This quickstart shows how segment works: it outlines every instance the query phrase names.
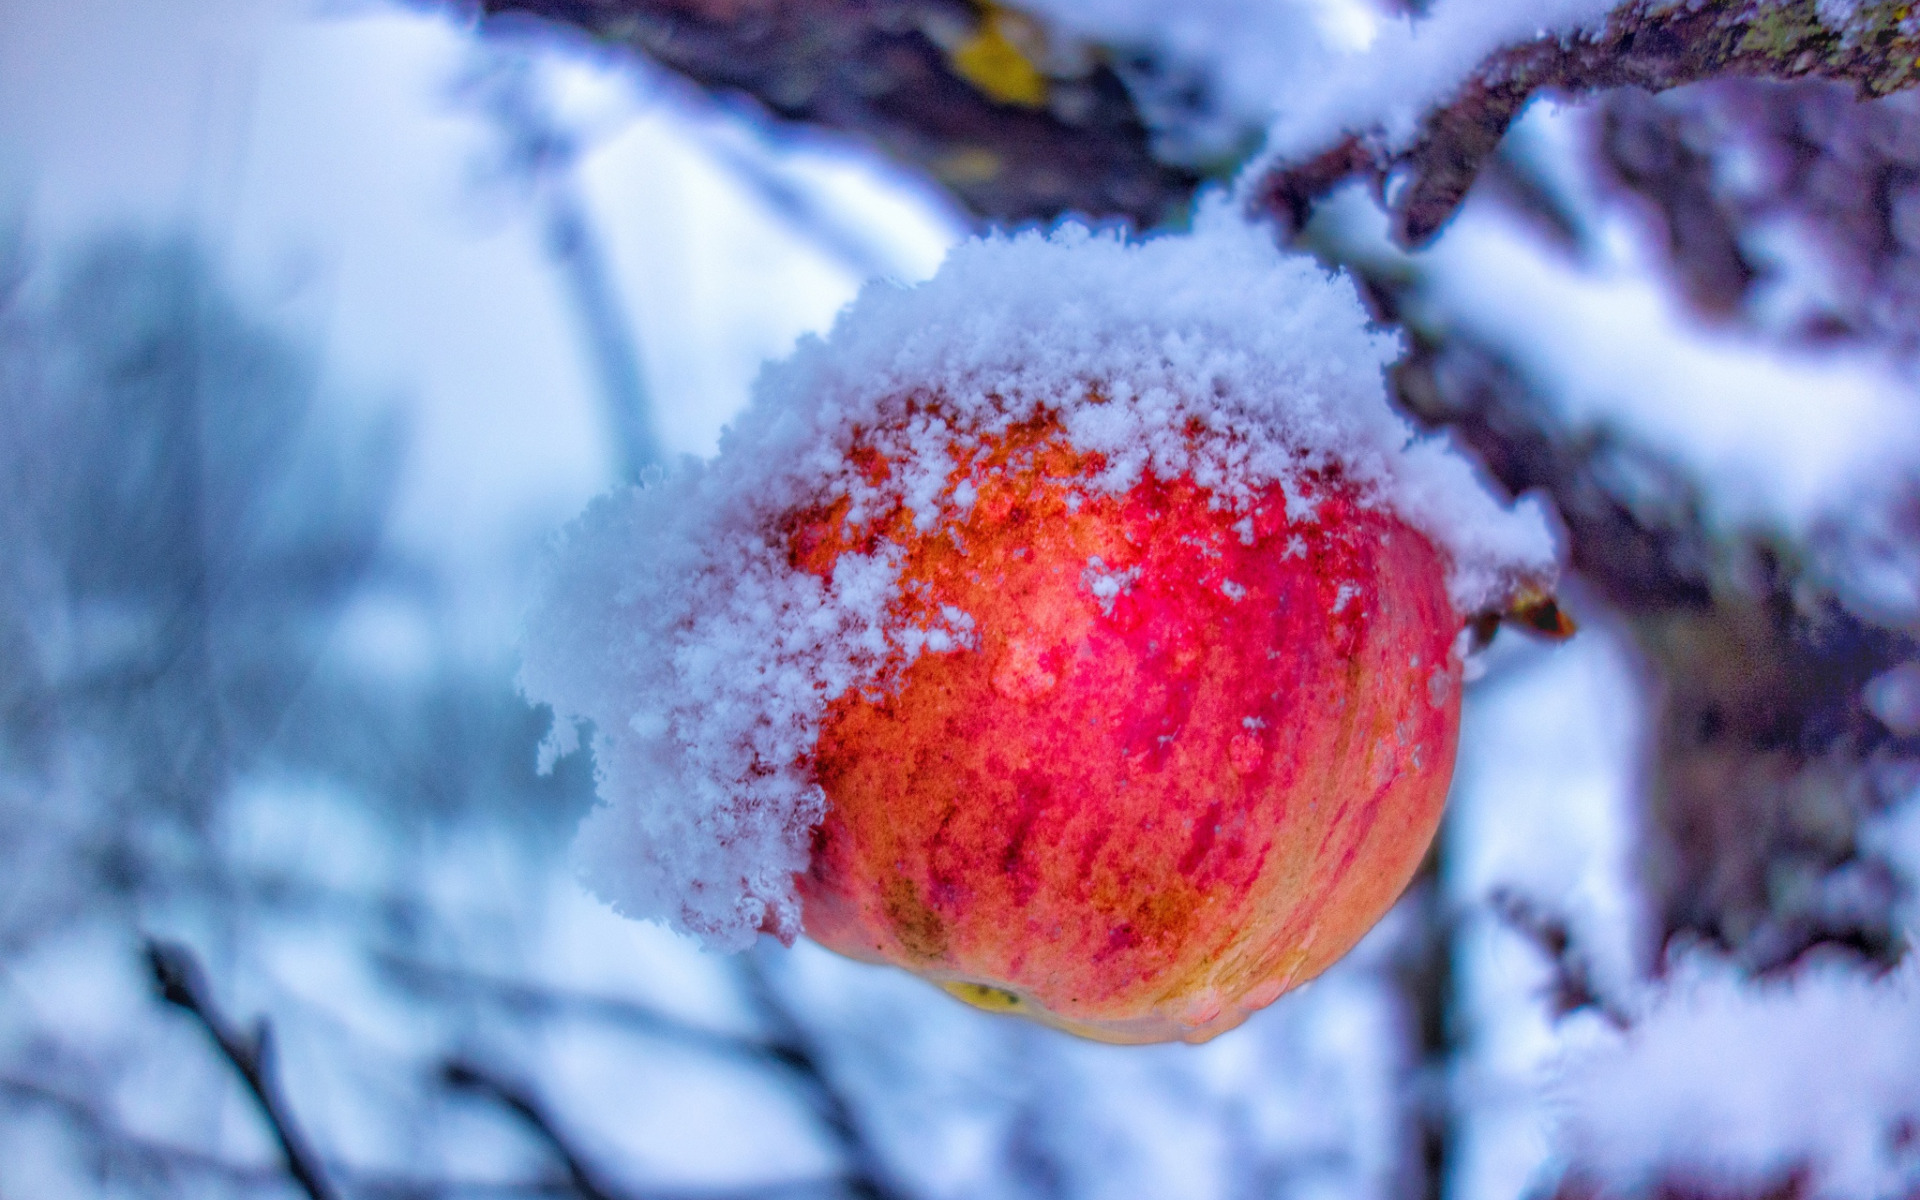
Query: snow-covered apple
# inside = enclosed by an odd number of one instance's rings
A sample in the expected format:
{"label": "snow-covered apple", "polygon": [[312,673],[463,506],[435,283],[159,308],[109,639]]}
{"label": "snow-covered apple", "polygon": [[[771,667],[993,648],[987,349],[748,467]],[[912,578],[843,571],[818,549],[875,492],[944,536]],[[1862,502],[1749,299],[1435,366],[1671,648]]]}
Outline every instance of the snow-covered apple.
{"label": "snow-covered apple", "polygon": [[599,501],[568,533],[525,644],[524,689],[557,709],[558,750],[590,720],[603,805],[584,822],[576,848],[586,882],[624,913],[661,919],[722,949],[741,948],[763,932],[914,970],[968,1001],[1112,1041],[1202,1040],[1230,1027],[1343,955],[1390,906],[1418,865],[1440,816],[1457,740],[1464,627],[1552,575],[1553,541],[1536,506],[1503,507],[1445,441],[1418,438],[1386,404],[1380,372],[1397,347],[1368,329],[1350,286],[1276,250],[1266,232],[1215,206],[1187,234],[1134,243],[1076,228],[965,244],[927,285],[870,288],[832,331],[765,375],[715,458]]}

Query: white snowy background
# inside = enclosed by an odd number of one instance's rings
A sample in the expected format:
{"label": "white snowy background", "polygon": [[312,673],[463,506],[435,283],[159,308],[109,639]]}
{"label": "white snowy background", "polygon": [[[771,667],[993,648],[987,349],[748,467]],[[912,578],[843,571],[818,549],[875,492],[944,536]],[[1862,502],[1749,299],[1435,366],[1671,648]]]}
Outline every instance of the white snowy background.
{"label": "white snowy background", "polygon": [[[778,143],[670,79],[562,40],[485,45],[446,14],[379,4],[247,0],[0,0],[0,232],[7,239],[9,388],[31,373],[59,397],[71,364],[16,366],[59,335],[61,290],[108,238],[126,263],[196,261],[241,320],[307,355],[316,424],[394,457],[366,572],[333,610],[295,698],[181,845],[155,833],[152,856],[218,864],[177,887],[110,876],[100,826],[143,819],[109,803],[97,728],[78,729],[54,766],[0,764],[0,1197],[294,1194],[250,1099],[186,1014],[157,1002],[138,952],[144,934],[191,942],[235,1019],[271,1018],[289,1103],[347,1195],[564,1195],[560,1157],[503,1104],[442,1086],[445,1061],[476,1062],[536,1099],[607,1195],[833,1195],[841,1177],[867,1171],[888,1196],[1343,1197],[1403,1195],[1419,1175],[1407,1132],[1426,1112],[1451,1113],[1447,1196],[1503,1200],[1551,1193],[1574,1158],[1625,1192],[1677,1166],[1726,1188],[1765,1187],[1808,1164],[1814,1191],[1853,1198],[1912,1194],[1920,1100],[1920,1001],[1909,969],[1876,981],[1837,965],[1756,990],[1704,957],[1653,986],[1632,814],[1646,712],[1634,654],[1602,616],[1564,646],[1503,639],[1471,690],[1439,892],[1416,898],[1457,923],[1449,1071],[1420,1069],[1400,983],[1416,918],[1405,906],[1329,975],[1209,1046],[1116,1050],[969,1011],[909,977],[849,964],[806,945],[727,959],[601,909],[569,877],[563,847],[585,804],[579,777],[533,778],[538,717],[514,711],[511,655],[540,541],[617,477],[617,445],[562,274],[541,237],[545,194],[498,167],[504,135],[474,101],[474,71],[514,60],[582,151],[567,176],[611,267],[667,452],[708,454],[762,362],[828,322],[870,273],[926,278],[964,226],[930,187],[829,139]],[[1579,262],[1480,196],[1424,257],[1429,305],[1503,348],[1551,386],[1570,420],[1624,427],[1674,456],[1707,485],[1719,518],[1807,530],[1915,452],[1911,369],[1859,349],[1812,352],[1693,322],[1658,276],[1641,228],[1585,191],[1571,164],[1574,114],[1540,104],[1517,134],[1562,168],[1605,253]],[[1354,1],[1258,5],[1260,39],[1219,36],[1244,6],[1219,0],[1167,21],[1157,5],[1035,6],[1162,43],[1226,78],[1233,104],[1256,110],[1264,77],[1356,96],[1347,116],[1387,113],[1376,79],[1411,88],[1532,22],[1582,19],[1605,5],[1496,6],[1419,45],[1411,75],[1393,74],[1403,29]],[[1546,994],[1552,965],[1494,904],[1515,894],[1565,917],[1629,1031],[1588,1009],[1556,1020]],[[1890,857],[1920,871],[1920,817],[1897,811],[1878,834]],[[1356,192],[1334,205],[1343,238],[1380,241],[1385,220]],[[4,601],[35,614],[33,546],[22,543]],[[89,634],[34,628],[47,661],[69,662]],[[39,427],[0,428],[15,452]],[[1346,55],[1320,73],[1286,67]]]}

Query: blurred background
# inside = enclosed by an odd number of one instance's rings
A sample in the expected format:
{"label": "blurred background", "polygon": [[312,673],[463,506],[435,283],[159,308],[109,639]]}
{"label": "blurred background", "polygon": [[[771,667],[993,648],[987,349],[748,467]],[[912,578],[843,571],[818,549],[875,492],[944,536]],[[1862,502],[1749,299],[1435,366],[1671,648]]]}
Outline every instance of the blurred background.
{"label": "blurred background", "polygon": [[[1467,446],[1502,487],[1548,496],[1565,527],[1572,641],[1502,631],[1477,664],[1447,827],[1400,907],[1331,973],[1206,1047],[1105,1048],[962,1007],[916,980],[799,946],[725,958],[607,912],[572,883],[566,844],[593,796],[586,753],[535,769],[550,717],[514,691],[514,642],[544,541],[590,497],[672,455],[710,453],[757,372],[875,279],[921,280],[970,232],[1062,216],[1177,230],[1201,187],[1227,184],[1263,147],[1438,97],[1486,54],[1537,33],[1523,6],[1219,0],[1194,5],[724,0],[407,4],[357,0],[0,0],[0,1196],[1386,1198],[1920,1195],[1920,994],[1906,953],[1920,863],[1920,376],[1920,106],[1906,90],[1867,100],[1845,79],[1713,78],[1665,91],[1562,89],[1496,124],[1470,191],[1434,237],[1395,225],[1396,187],[1337,180],[1274,210],[1296,247],[1350,271],[1409,354],[1390,382],[1408,414]],[[1819,21],[1888,7],[1823,4]]]}

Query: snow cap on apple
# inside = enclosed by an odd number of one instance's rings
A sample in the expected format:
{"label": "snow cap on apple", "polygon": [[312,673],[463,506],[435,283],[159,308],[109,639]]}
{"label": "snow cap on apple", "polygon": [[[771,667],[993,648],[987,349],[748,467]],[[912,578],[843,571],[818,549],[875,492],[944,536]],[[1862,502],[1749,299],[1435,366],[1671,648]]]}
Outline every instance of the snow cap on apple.
{"label": "snow cap on apple", "polygon": [[804,933],[839,953],[910,968],[964,999],[1109,1041],[1205,1040],[1340,957],[1390,906],[1416,869],[1440,816],[1457,741],[1464,627],[1551,583],[1554,541],[1536,503],[1500,504],[1444,438],[1420,437],[1387,405],[1382,374],[1398,342],[1370,329],[1349,281],[1275,248],[1270,233],[1216,201],[1202,207],[1192,232],[1134,241],[1075,225],[963,243],[925,285],[871,284],[832,329],[766,371],[714,457],[598,499],[561,539],[523,645],[522,689],[556,711],[554,754],[590,726],[601,802],[578,832],[576,856],[585,884],[625,915],[660,920],[722,951]]}

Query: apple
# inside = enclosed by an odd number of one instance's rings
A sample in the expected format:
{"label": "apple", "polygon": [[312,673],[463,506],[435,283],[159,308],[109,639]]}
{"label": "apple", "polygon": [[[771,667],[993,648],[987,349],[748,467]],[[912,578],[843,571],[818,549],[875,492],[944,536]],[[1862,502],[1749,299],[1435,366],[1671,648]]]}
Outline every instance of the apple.
{"label": "apple", "polygon": [[[899,663],[885,685],[849,690],[827,704],[807,767],[828,801],[798,887],[805,934],[842,955],[911,969],[964,1000],[1109,1042],[1206,1041],[1325,970],[1385,914],[1416,871],[1438,824],[1454,761],[1463,674],[1456,646],[1465,621],[1448,597],[1448,558],[1429,539],[1332,464],[1226,498],[1187,477],[1143,475],[1123,491],[1099,485],[1108,460],[1075,447],[1047,410],[998,433],[971,434],[951,422],[950,470],[935,520],[897,498],[890,507],[830,494],[782,519],[790,567],[828,579],[843,556],[891,547],[902,565],[893,621],[928,628],[964,613],[965,635]],[[857,436],[851,460],[883,494],[901,431],[876,429]]]}
{"label": "apple", "polygon": [[520,687],[556,714],[549,757],[590,736],[600,803],[583,819],[573,850],[581,881],[622,915],[661,921],[720,953],[805,935],[843,954],[914,970],[965,1000],[1111,1041],[1206,1040],[1326,969],[1389,908],[1417,868],[1438,822],[1455,754],[1464,648],[1503,620],[1564,635],[1549,595],[1558,557],[1548,512],[1534,497],[1507,503],[1445,437],[1421,436],[1390,404],[1381,378],[1402,347],[1370,324],[1351,282],[1296,256],[1222,195],[1200,205],[1191,230],[1138,239],[1075,225],[964,241],[924,284],[874,283],[820,336],[766,371],[708,462],[681,461],[594,502],[557,542],[523,644]]}

